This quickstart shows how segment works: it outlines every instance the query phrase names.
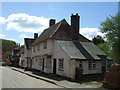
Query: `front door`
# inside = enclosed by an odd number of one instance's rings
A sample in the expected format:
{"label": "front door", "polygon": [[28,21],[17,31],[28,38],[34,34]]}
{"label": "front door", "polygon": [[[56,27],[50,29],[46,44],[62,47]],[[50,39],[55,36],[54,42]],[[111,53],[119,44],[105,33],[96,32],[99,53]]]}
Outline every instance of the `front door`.
{"label": "front door", "polygon": [[44,59],[43,57],[42,67],[42,71],[44,71]]}
{"label": "front door", "polygon": [[56,74],[56,59],[53,59],[53,73]]}

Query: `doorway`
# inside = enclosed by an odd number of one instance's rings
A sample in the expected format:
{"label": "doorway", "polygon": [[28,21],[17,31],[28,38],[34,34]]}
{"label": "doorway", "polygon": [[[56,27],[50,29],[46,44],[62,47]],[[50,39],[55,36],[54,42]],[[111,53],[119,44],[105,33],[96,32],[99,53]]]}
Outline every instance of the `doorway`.
{"label": "doorway", "polygon": [[53,74],[56,74],[56,59],[53,59]]}
{"label": "doorway", "polygon": [[43,57],[42,66],[42,71],[44,71],[44,59]]}

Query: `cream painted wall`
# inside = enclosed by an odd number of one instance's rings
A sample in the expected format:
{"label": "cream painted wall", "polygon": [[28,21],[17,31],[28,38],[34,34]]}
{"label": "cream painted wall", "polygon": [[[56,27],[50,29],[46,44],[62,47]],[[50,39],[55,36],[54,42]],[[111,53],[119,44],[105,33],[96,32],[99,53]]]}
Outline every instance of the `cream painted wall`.
{"label": "cream painted wall", "polygon": [[96,68],[94,69],[90,69],[92,70],[88,69],[88,61],[83,61],[83,74],[91,74],[102,73],[102,71],[101,66],[102,68],[101,63],[101,61],[96,61]]}
{"label": "cream painted wall", "polygon": [[[44,44],[44,42],[38,44],[40,44],[40,51],[37,50],[37,45],[36,47],[35,45],[36,49],[35,51],[37,52],[32,52],[32,57],[35,57],[40,56],[45,57],[42,55],[47,54],[52,56],[51,61],[51,68],[44,68],[44,72],[49,73],[53,73],[53,59],[55,58],[57,60],[56,65],[56,74],[63,76],[64,76],[74,79],[75,77],[75,73],[76,67],[79,67],[79,63],[81,62],[74,60],[70,60],[70,58],[67,54],[58,43],[57,40],[53,40],[49,39],[48,41],[47,39],[47,49],[45,49],[43,48]],[[90,74],[101,73],[101,62],[99,61],[96,62],[96,69],[92,70],[89,70],[88,67],[88,61],[83,61],[83,74]],[[64,70],[59,70],[59,66],[58,66],[59,64],[58,59],[64,59],[64,65],[63,63],[64,67]],[[35,69],[42,70],[42,66],[39,65],[39,61],[36,62],[34,59],[34,63],[33,68]]]}
{"label": "cream painted wall", "polygon": [[42,66],[40,64],[40,59],[42,64],[42,59],[38,58],[34,58],[34,61],[32,67],[33,68],[38,70],[42,70]]}
{"label": "cream painted wall", "polygon": [[[45,54],[52,55],[53,55],[54,49],[53,51],[54,44],[54,40],[49,39],[45,41],[47,41],[47,47],[48,48],[44,49],[44,42],[43,42],[36,44],[35,46],[32,46],[32,54],[33,58],[35,56],[41,56]],[[39,44],[40,46],[40,50],[38,52],[37,45]],[[33,48],[35,47],[35,52],[33,52]]]}
{"label": "cream painted wall", "polygon": [[[47,48],[45,50],[44,47],[44,42],[38,43],[38,44],[34,46],[33,45],[32,48],[32,55],[30,56],[34,57],[34,64],[31,66],[35,69],[37,69],[42,71],[42,66],[41,66],[37,63],[39,63],[39,59],[38,62],[35,62],[35,59],[39,57],[44,58],[45,53],[46,54],[51,55],[53,55],[54,51],[53,47],[54,49],[54,40],[48,39],[50,40],[46,40],[47,44]],[[48,73],[52,73],[51,70],[51,68],[49,67],[44,67],[44,72]],[[41,45],[40,46],[39,49],[40,49],[38,52],[37,45]],[[34,48],[35,47],[35,51],[34,53]],[[51,60],[51,62],[52,62],[52,61]]]}
{"label": "cream painted wall", "polygon": [[[50,72],[53,72],[53,60],[54,58],[58,61],[57,62],[56,68],[57,66],[56,70],[56,74],[63,76],[69,77],[72,78],[72,75],[70,75],[71,71],[70,67],[72,66],[69,66],[69,62],[70,58],[67,54],[66,52],[65,54],[65,52],[62,48],[58,43],[56,39],[55,41],[55,42],[54,46],[55,44],[54,49],[54,54],[52,58],[52,70],[51,68],[52,71]],[[64,63],[63,66],[64,70],[59,70],[59,60],[57,59],[64,59]],[[73,66],[74,66],[74,65],[73,64]]]}

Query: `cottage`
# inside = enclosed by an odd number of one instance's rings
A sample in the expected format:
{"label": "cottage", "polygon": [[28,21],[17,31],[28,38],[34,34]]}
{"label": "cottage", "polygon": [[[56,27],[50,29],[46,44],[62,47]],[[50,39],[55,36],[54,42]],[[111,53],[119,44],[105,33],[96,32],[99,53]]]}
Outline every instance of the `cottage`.
{"label": "cottage", "polygon": [[74,15],[72,13],[71,20],[71,25],[69,25],[65,19],[64,19],[57,23],[55,23],[55,19],[51,19],[49,28],[45,29],[41,34],[32,44],[32,54],[31,52],[32,60],[32,68],[47,73],[52,73],[67,77],[74,79],[77,78],[82,75],[91,74],[98,74],[103,72],[106,70],[109,60],[109,59],[105,53],[101,50],[91,41],[84,37],[83,35],[79,34],[79,21],[80,17],[78,14]]}
{"label": "cottage", "polygon": [[32,54],[31,49],[31,44],[36,40],[34,39],[38,38],[38,34],[36,32],[34,35],[34,38],[24,38],[24,46],[25,44],[24,51],[24,60],[22,61],[23,65],[24,68],[31,69],[32,68],[31,63],[32,63],[31,60],[31,52]]}
{"label": "cottage", "polygon": [[20,52],[19,65],[22,69],[23,68],[25,67],[25,63],[23,62],[25,62],[24,57],[24,48],[21,48]]}

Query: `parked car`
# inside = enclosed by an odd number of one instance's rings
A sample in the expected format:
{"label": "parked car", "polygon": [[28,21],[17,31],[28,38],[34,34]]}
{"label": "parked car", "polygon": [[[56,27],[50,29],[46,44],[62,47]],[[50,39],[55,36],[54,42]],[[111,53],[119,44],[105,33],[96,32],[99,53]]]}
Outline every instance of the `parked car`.
{"label": "parked car", "polygon": [[6,66],[6,63],[4,62],[0,62],[0,65],[5,66]]}

